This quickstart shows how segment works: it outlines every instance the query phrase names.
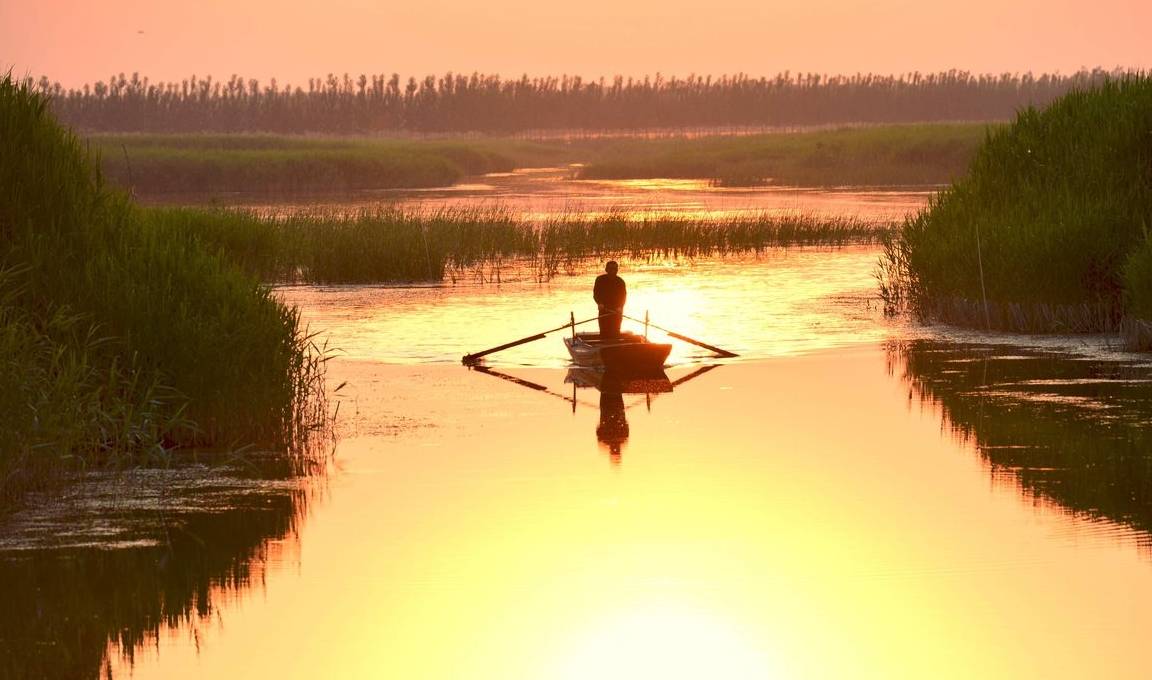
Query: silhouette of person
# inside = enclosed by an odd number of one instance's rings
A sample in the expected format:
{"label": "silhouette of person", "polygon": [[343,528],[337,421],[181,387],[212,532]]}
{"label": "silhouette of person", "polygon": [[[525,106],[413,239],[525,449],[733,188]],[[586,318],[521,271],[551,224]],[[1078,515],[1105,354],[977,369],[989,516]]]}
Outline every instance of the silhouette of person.
{"label": "silhouette of person", "polygon": [[622,393],[617,391],[602,391],[600,395],[600,419],[596,430],[597,440],[608,449],[610,457],[613,463],[620,463],[623,446],[629,436],[629,425],[627,421]]}
{"label": "silhouette of person", "polygon": [[606,273],[598,276],[595,281],[593,295],[598,307],[600,317],[599,324],[601,338],[614,338],[619,337],[623,311],[627,295],[625,281],[617,275],[618,265],[617,261],[607,261],[605,268]]}

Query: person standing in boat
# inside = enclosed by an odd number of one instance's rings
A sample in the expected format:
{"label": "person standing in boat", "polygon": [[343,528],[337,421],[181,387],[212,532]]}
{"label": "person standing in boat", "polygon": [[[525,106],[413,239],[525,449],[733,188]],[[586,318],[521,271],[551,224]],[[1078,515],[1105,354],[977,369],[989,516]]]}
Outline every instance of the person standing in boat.
{"label": "person standing in boat", "polygon": [[593,295],[599,311],[599,330],[602,338],[614,338],[619,337],[623,311],[627,295],[625,281],[617,275],[619,264],[615,261],[607,261],[605,268],[606,273],[598,276],[595,281]]}

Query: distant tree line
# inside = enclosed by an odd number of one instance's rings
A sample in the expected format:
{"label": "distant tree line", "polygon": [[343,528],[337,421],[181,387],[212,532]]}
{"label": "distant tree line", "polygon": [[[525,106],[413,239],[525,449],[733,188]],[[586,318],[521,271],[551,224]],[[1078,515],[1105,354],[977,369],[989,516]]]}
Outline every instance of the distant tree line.
{"label": "distant tree line", "polygon": [[826,124],[1006,119],[1026,105],[1044,105],[1073,88],[1089,86],[1124,72],[1098,69],[1070,74],[975,74],[957,70],[926,74],[829,76],[786,72],[770,78],[744,75],[591,79],[572,76],[509,79],[479,73],[401,80],[399,75],[332,76],[308,81],[307,87],[281,85],[274,79],[266,84],[234,75],[227,81],[193,77],[179,82],[153,82],[134,73],[68,90],[46,78],[30,83],[51,97],[55,115],[69,124],[86,131],[341,133],[406,132],[420,133],[447,132],[515,133],[527,131],[789,126]]}

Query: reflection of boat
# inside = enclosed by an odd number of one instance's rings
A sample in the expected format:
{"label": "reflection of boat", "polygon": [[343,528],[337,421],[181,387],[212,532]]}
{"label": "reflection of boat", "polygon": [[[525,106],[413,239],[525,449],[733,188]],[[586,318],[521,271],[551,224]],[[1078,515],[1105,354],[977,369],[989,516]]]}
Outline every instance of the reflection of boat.
{"label": "reflection of boat", "polygon": [[[488,367],[473,365],[473,370],[502,379],[538,392],[562,399],[570,403],[574,414],[578,404],[599,410],[599,419],[596,429],[597,440],[609,454],[613,464],[619,464],[630,433],[626,411],[639,403],[647,405],[650,411],[653,399],[664,393],[671,393],[677,387],[716,368],[716,364],[703,366],[673,381],[667,376],[662,368],[644,371],[617,371],[610,369],[587,367],[570,367],[563,381],[572,385],[571,397],[554,391],[547,386],[505,373]],[[578,397],[577,392],[578,388],[592,388],[600,392],[598,404],[592,404]],[[624,395],[644,395],[644,399],[630,404],[625,404]]]}
{"label": "reflection of boat", "polygon": [[614,464],[619,464],[624,446],[627,442],[630,432],[623,395],[628,394],[644,394],[650,409],[652,394],[673,392],[673,384],[661,368],[641,372],[631,371],[622,373],[613,369],[575,367],[569,369],[564,381],[573,385],[573,401],[574,405],[576,388],[594,388],[600,392],[599,405],[600,418],[596,430],[597,440],[608,452]]}
{"label": "reflection of boat", "polygon": [[612,392],[622,394],[653,394],[671,392],[674,386],[662,369],[647,373],[634,373],[620,374],[610,370],[602,370],[586,367],[575,367],[569,369],[564,382],[583,388],[591,387],[603,392]]}
{"label": "reflection of boat", "polygon": [[647,373],[660,372],[671,350],[671,344],[651,343],[645,336],[625,332],[614,338],[601,338],[600,333],[577,333],[563,339],[575,365],[587,367],[603,367],[616,373],[633,375]]}

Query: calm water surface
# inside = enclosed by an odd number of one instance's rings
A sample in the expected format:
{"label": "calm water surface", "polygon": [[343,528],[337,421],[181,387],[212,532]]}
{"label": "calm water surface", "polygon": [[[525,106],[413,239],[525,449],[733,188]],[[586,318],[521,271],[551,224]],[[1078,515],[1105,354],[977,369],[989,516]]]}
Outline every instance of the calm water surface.
{"label": "calm water surface", "polygon": [[279,290],[335,348],[328,378],[340,401],[339,442],[329,475],[308,484],[239,474],[152,473],[110,481],[96,476],[61,502],[7,519],[0,532],[0,677],[226,678],[984,678],[1145,678],[1152,658],[1146,635],[1152,628],[1152,367],[1097,338],[1029,341],[885,321],[873,299],[875,248],[773,252],[757,258],[625,264],[632,310],[672,329],[738,351],[740,358],[717,363],[692,347],[677,347],[665,381],[610,386],[567,368],[559,334],[493,357],[484,371],[459,366],[460,355],[592,314],[589,272],[540,284],[526,280],[419,287],[290,287]]}
{"label": "calm water surface", "polygon": [[[717,219],[760,215],[838,217],[849,215],[872,222],[890,222],[924,206],[934,191],[921,186],[903,190],[846,188],[832,190],[788,187],[712,188],[707,180],[673,179],[617,180],[574,180],[574,168],[538,168],[479,176],[452,187],[422,190],[380,190],[345,196],[270,201],[247,196],[216,197],[217,201],[245,207],[266,215],[286,215],[306,213],[345,215],[387,207],[429,211],[445,209],[501,209],[526,219],[585,218],[622,214],[634,218],[673,217]],[[204,200],[192,197],[189,203]]]}

